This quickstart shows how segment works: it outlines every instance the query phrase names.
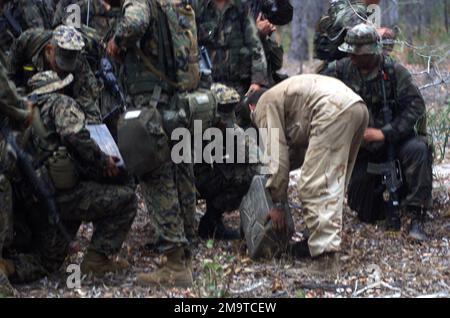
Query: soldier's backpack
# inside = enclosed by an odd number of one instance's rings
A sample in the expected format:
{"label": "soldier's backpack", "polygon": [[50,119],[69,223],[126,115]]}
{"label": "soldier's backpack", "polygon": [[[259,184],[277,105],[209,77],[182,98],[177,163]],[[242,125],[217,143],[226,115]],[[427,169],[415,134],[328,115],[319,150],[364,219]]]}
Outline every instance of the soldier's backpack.
{"label": "soldier's backpack", "polygon": [[[157,22],[157,27],[160,37],[159,42],[165,42],[169,39],[170,43],[161,43],[165,47],[158,47],[158,55],[165,54],[159,58],[168,59],[173,58],[173,61],[167,61],[173,64],[168,67],[164,76],[160,76],[158,69],[149,70],[157,75],[164,81],[168,81],[171,86],[175,86],[180,91],[189,91],[197,88],[200,80],[199,58],[199,54],[197,38],[197,29],[194,10],[187,0],[157,0],[151,2],[152,8],[152,13]],[[167,76],[170,72],[174,73],[173,81]],[[149,61],[144,61],[147,66]]]}

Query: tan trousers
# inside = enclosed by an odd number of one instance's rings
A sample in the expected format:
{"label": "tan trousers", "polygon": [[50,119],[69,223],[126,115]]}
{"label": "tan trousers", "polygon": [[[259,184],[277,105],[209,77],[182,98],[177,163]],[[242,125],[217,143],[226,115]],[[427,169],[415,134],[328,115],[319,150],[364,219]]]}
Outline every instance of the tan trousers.
{"label": "tan trousers", "polygon": [[301,176],[298,184],[300,199],[304,208],[305,222],[311,233],[308,242],[311,255],[315,257],[325,252],[332,252],[339,251],[341,242],[343,205],[345,193],[368,122],[368,112],[365,103],[356,103],[337,116],[327,116],[325,108],[322,115],[320,110],[314,117],[310,125],[310,136],[304,162],[301,169]]}

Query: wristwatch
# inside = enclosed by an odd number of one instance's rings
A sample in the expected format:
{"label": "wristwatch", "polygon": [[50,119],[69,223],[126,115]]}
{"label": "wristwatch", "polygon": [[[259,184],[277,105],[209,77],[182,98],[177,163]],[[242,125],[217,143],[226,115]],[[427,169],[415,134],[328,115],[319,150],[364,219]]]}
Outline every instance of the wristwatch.
{"label": "wristwatch", "polygon": [[286,210],[288,206],[288,203],[286,202],[274,202],[274,207],[283,211],[287,211]]}

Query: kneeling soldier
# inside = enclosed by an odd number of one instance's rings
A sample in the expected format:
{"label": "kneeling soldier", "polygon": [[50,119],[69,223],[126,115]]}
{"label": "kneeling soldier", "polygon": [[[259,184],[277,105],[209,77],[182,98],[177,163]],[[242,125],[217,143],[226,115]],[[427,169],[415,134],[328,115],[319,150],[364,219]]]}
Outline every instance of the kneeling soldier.
{"label": "kneeling soldier", "polygon": [[[43,212],[30,213],[30,224],[33,231],[33,246],[25,253],[21,251],[10,253],[9,258],[15,273],[10,277],[12,282],[25,282],[35,280],[56,270],[60,267],[68,253],[69,239],[74,239],[82,221],[93,223],[94,231],[88,250],[81,265],[81,270],[86,273],[102,274],[116,271],[126,268],[128,264],[124,261],[113,261],[110,257],[119,251],[130,229],[136,213],[136,199],[133,185],[117,185],[112,178],[118,175],[119,171],[116,165],[116,159],[103,153],[90,135],[85,125],[85,115],[73,99],[58,92],[71,83],[73,78],[70,74],[62,81],[54,71],[46,71],[35,75],[30,79],[29,84],[33,95],[37,96],[37,106],[41,115],[35,115],[29,149],[39,170],[38,176],[48,174],[50,182],[46,184],[55,188],[55,198],[59,209],[61,222],[67,233],[63,235],[62,231],[51,225]],[[36,205],[31,201],[30,206]]]}

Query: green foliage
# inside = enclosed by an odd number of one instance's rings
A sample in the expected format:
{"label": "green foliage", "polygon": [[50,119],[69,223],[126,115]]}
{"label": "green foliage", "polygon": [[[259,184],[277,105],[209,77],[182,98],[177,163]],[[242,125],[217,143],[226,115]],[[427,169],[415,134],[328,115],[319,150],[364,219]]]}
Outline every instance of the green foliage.
{"label": "green foliage", "polygon": [[[202,274],[196,282],[196,286],[199,292],[200,297],[213,298],[220,298],[228,296],[229,284],[229,276],[232,275],[233,271],[229,271],[229,273],[225,273],[225,267],[221,264],[232,264],[234,260],[233,256],[226,257],[220,254],[216,254],[212,258],[202,259]],[[208,240],[206,244],[207,248],[212,251],[214,247],[214,240]]]}
{"label": "green foliage", "polygon": [[296,291],[295,296],[297,298],[306,298],[305,291],[302,289],[300,289]]}

